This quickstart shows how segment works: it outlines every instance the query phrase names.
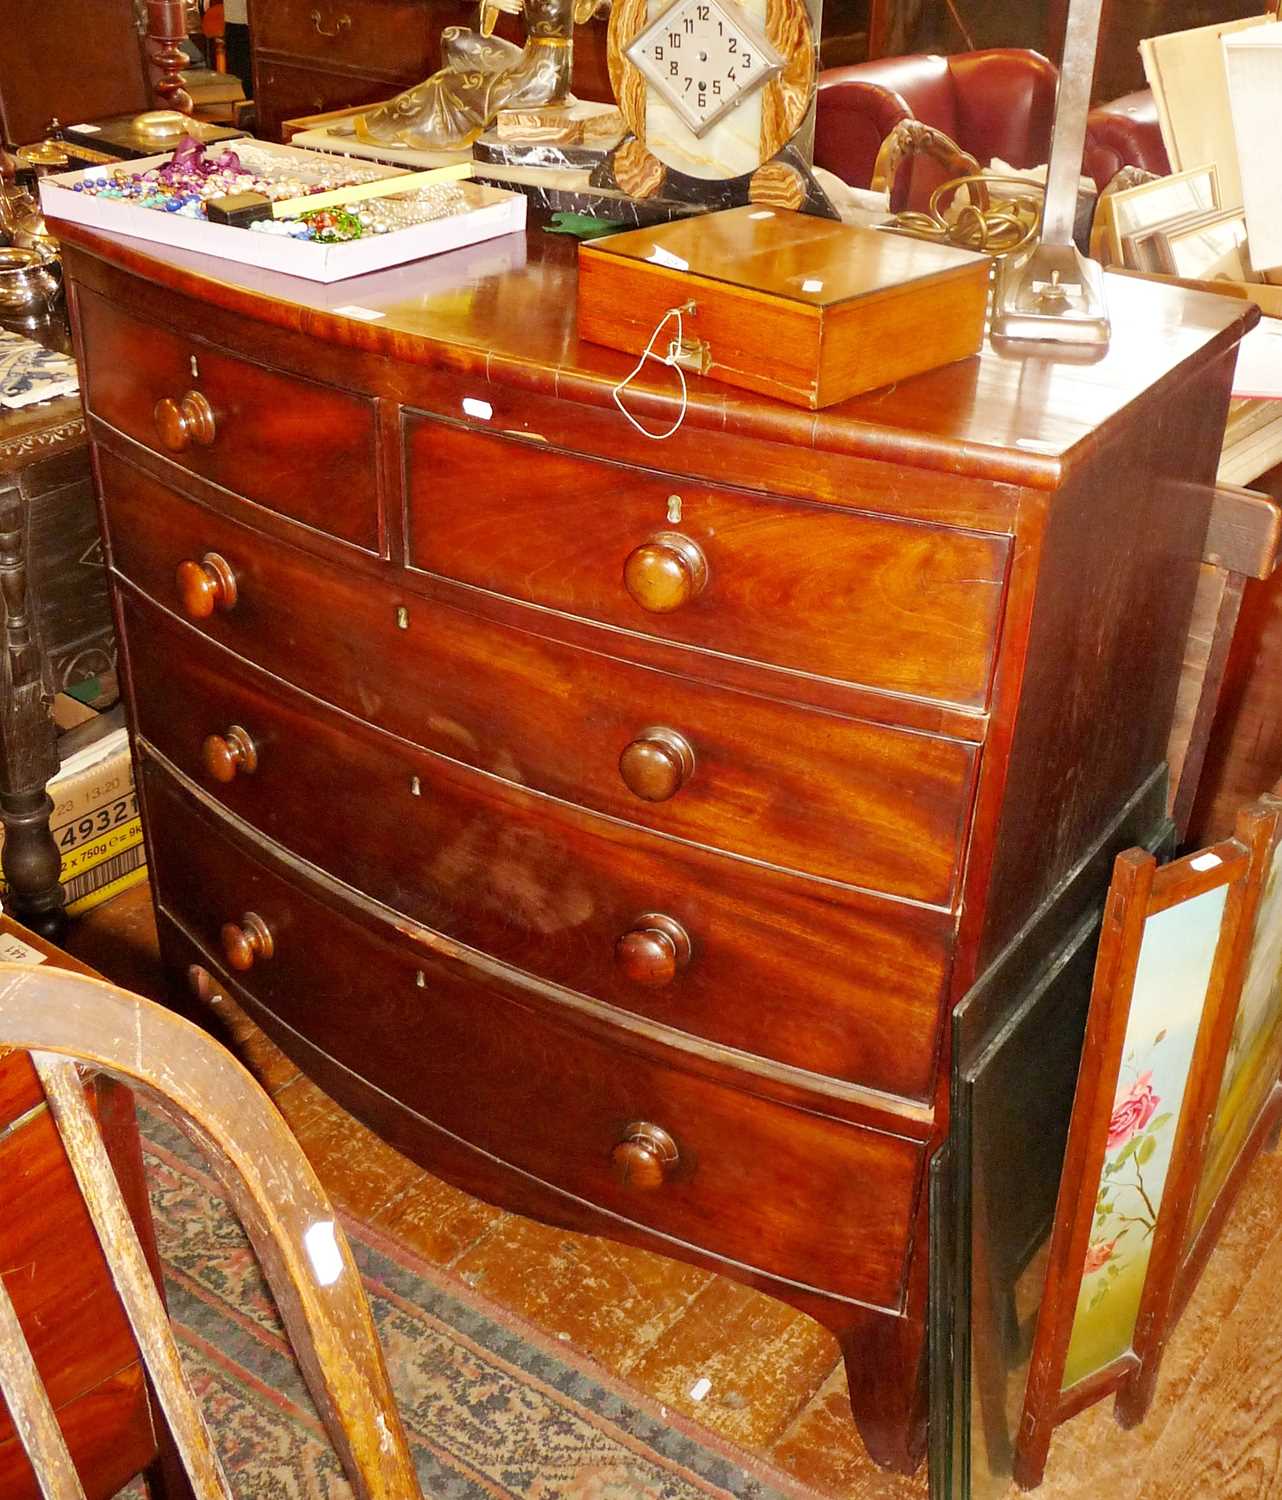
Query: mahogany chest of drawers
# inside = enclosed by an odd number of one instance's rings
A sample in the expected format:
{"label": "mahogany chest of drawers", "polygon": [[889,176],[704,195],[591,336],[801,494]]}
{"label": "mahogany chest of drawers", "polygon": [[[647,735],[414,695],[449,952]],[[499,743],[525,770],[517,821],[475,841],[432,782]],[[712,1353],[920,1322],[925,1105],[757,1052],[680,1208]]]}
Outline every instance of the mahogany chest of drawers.
{"label": "mahogany chest of drawers", "polygon": [[[1117,284],[1113,349],[1094,366],[996,351],[815,415],[699,381],[673,439],[651,443],[628,426],[610,399],[629,359],[576,341],[573,251],[538,231],[328,289],[63,228],[165,956],[178,976],[226,987],[326,1089],[434,1171],[509,1207],[697,1261],[791,1301],[835,1330],[846,1352],[854,1410],[874,1457],[909,1470],[922,1454],[929,1160],[948,1135],[947,1015],[984,969],[1101,841],[1136,791],[1160,779],[1237,342],[1254,311],[1144,283]],[[674,408],[668,389],[640,391],[639,415],[661,431]]]}

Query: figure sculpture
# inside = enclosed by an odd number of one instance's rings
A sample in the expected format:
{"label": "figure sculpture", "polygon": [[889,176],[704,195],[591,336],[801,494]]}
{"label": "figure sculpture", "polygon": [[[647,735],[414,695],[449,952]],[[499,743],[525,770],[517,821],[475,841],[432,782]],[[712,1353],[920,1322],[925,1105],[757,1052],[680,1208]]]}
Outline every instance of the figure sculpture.
{"label": "figure sculpture", "polygon": [[[569,101],[574,26],[588,20],[609,0],[482,0],[478,31],[451,26],[442,33],[443,66],[428,79],[356,119],[353,129],[360,140],[429,150],[456,150],[468,146],[493,123],[500,110],[555,105]],[[523,48],[491,34],[500,11],[525,14],[526,38]]]}

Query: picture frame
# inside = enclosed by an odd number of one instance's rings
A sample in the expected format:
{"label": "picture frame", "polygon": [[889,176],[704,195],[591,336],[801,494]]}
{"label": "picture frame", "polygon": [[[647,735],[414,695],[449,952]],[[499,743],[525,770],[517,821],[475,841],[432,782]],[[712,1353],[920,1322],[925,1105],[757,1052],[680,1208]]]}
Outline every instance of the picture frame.
{"label": "picture frame", "polygon": [[1178,218],[1220,210],[1222,206],[1217,168],[1213,164],[1155,179],[1108,195],[1109,214],[1107,227],[1108,249],[1114,264],[1127,264],[1123,242],[1125,238],[1142,234]]}
{"label": "picture frame", "polygon": [[1161,227],[1152,234],[1152,243],[1160,271],[1189,280],[1251,282],[1259,280],[1250,263],[1246,217],[1241,209],[1224,211]]}
{"label": "picture frame", "polygon": [[1114,1392],[1119,1423],[1130,1426],[1146,1409],[1175,1310],[1193,1211],[1243,977],[1260,887],[1278,840],[1282,804],[1245,810],[1233,838],[1160,867],[1150,853],[1136,848],[1118,855],[1104,914],[1087,1025],[1051,1238],[1044,1298],[1039,1309],[1013,1464],[1016,1482],[1028,1490],[1041,1483],[1054,1427]]}
{"label": "picture frame", "polygon": [[1186,1304],[1239,1194],[1249,1166],[1282,1122],[1282,785],[1281,781],[1254,806],[1256,815],[1274,816],[1274,832],[1255,909],[1251,938],[1197,1189],[1175,1297],[1176,1315]]}
{"label": "picture frame", "polygon": [[1167,269],[1169,257],[1163,255],[1165,236],[1208,223],[1221,217],[1225,210],[1214,209],[1207,211],[1199,210],[1165,222],[1158,226],[1146,228],[1137,233],[1125,235],[1121,241],[1126,265],[1137,270],[1154,273],[1171,274]]}

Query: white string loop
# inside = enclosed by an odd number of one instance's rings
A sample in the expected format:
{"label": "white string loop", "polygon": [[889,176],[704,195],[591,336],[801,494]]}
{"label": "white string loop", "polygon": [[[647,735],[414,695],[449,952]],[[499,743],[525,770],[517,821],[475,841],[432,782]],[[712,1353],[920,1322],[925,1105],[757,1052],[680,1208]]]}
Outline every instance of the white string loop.
{"label": "white string loop", "polygon": [[[656,326],[637,364],[612,390],[612,396],[617,407],[631,425],[642,435],[652,440],[661,441],[672,437],[681,426],[688,408],[686,376],[678,360],[683,343],[683,313],[695,311],[695,302],[687,302],[679,306],[668,309]],[[663,365],[673,368],[678,376],[681,388],[680,408],[674,422],[665,432],[653,432],[647,429],[626,407],[622,398],[624,392],[641,372],[647,360],[652,358]],[[654,352],[656,343],[669,321],[676,318],[676,337],[670,341],[666,354],[660,355]]]}

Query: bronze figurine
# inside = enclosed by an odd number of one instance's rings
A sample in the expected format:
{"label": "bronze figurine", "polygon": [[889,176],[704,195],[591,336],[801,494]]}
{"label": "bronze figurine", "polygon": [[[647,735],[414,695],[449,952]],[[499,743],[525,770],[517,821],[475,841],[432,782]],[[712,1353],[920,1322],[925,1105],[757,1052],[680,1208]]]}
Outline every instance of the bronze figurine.
{"label": "bronze figurine", "polygon": [[[428,79],[355,119],[356,137],[372,143],[401,145],[423,150],[454,150],[467,147],[492,124],[501,110],[562,104],[569,101],[574,26],[588,20],[609,0],[482,0],[479,31],[458,27],[447,28],[442,35],[443,67]],[[527,29],[523,48],[492,35],[499,10],[524,14]]]}

